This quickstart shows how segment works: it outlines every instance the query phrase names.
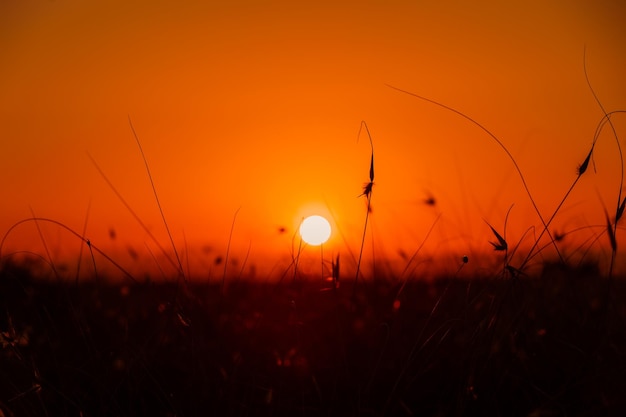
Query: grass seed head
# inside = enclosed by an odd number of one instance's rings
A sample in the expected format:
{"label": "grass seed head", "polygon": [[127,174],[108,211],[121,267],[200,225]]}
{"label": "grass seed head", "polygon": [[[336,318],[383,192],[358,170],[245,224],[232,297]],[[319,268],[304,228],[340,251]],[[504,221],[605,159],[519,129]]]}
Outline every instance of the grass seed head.
{"label": "grass seed head", "polygon": [[583,163],[579,165],[577,170],[578,176],[582,176],[586,171],[592,155],[593,149],[593,147],[589,152]]}
{"label": "grass seed head", "polygon": [[427,196],[421,201],[426,205],[431,206],[435,206],[437,205],[437,201],[434,196],[430,193],[427,193]]}
{"label": "grass seed head", "polygon": [[493,245],[494,249],[497,251],[505,251],[508,249],[508,245],[506,241],[492,226],[488,224],[496,238],[497,238],[497,242],[494,242],[490,241],[489,243]]}
{"label": "grass seed head", "polygon": [[559,242],[561,242],[565,237],[565,233],[561,233],[561,232],[555,230],[553,233],[553,235],[554,241]]}
{"label": "grass seed head", "polygon": [[358,137],[360,137],[361,131],[364,127],[367,134],[370,143],[371,151],[370,163],[369,174],[369,182],[365,184],[363,188],[363,193],[359,196],[365,195],[368,199],[372,191],[372,188],[374,184],[374,154],[373,141],[370,133],[366,123],[362,120],[361,124]]}
{"label": "grass seed head", "polygon": [[372,182],[368,182],[370,183],[365,183],[363,187],[363,192],[358,196],[364,196],[367,198],[369,198],[370,194],[371,194],[374,183]]}

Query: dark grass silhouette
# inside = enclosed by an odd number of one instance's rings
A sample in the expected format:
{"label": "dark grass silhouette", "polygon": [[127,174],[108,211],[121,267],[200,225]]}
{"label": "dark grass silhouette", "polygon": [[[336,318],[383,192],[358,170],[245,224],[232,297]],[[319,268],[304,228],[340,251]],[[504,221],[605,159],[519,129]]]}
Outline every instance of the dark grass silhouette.
{"label": "dark grass silhouette", "polygon": [[[473,260],[462,256],[456,274],[428,281],[410,270],[439,219],[439,215],[399,275],[378,265],[369,275],[361,272],[362,256],[374,182],[374,145],[365,122],[371,148],[369,180],[362,189],[368,205],[354,280],[340,278],[339,255],[331,261],[331,285],[297,269],[300,247],[277,282],[256,281],[228,268],[228,249],[221,281],[211,285],[186,275],[163,213],[141,144],[133,129],[174,254],[163,249],[91,157],[96,169],[174,267],[177,275],[161,282],[137,279],[83,235],[55,220],[33,215],[11,226],[0,243],[0,416],[295,416],[498,415],[516,416],[622,415],[626,414],[626,283],[612,271],[618,245],[618,225],[626,204],[620,190],[613,219],[605,208],[606,224],[598,225],[593,242],[576,250],[584,253],[579,264],[571,265],[558,244],[576,229],[553,233],[548,229],[580,177],[588,170],[600,132],[608,124],[619,141],[610,119],[622,111],[604,111],[589,152],[578,168],[577,176],[552,214],[546,218],[537,209],[522,172],[502,141],[473,119],[445,104],[400,90],[462,116],[489,134],[504,150],[514,164],[541,223],[541,230],[520,265],[509,263],[521,245],[506,235],[510,207],[502,229],[484,220],[496,240],[490,241],[495,269],[478,275],[464,267]],[[90,250],[94,279],[78,282],[78,271],[65,271],[54,264],[43,234],[39,233],[46,254],[2,251],[7,236],[21,224],[51,223],[68,232]],[[611,253],[608,274],[586,253],[606,232]],[[554,247],[558,256],[554,263],[544,263],[538,273],[526,273],[527,263],[547,247]],[[125,279],[117,284],[99,271],[94,252],[121,272]],[[283,280],[293,267],[294,280]],[[229,242],[236,223],[234,214]]]}
{"label": "dark grass silhouette", "polygon": [[586,63],[586,55],[583,54],[583,66],[586,83],[592,95],[602,111],[603,115],[595,131],[591,147],[582,163],[578,165],[576,177],[550,216],[547,221],[540,211],[528,186],[522,170],[511,153],[502,141],[486,127],[470,116],[450,106],[412,92],[387,84],[390,88],[418,99],[435,105],[460,116],[479,128],[501,147],[511,161],[520,178],[525,192],[542,224],[541,231],[534,241],[525,258],[517,268],[508,263],[509,256],[506,242],[487,221],[487,224],[498,239],[498,243],[490,242],[496,250],[505,252],[505,270],[514,274],[523,272],[529,261],[535,257],[539,252],[535,252],[539,246],[543,236],[547,233],[550,243],[554,249],[561,263],[565,265],[566,263],[557,243],[558,241],[553,235],[549,228],[566,201],[593,159],[593,152],[600,135],[606,124],[610,125],[615,140],[621,167],[621,172],[617,197],[615,221],[611,222],[607,215],[608,225],[606,231],[608,235],[612,250],[608,276],[612,276],[617,249],[617,243],[615,237],[618,228],[617,221],[623,213],[626,202],[626,197],[622,199],[622,192],[624,181],[624,161],[617,131],[611,120],[612,116],[623,113],[622,110],[607,112],[595,92],[589,79]]}
{"label": "dark grass silhouette", "polygon": [[604,308],[606,284],[595,265],[573,268],[547,264],[542,276],[532,279],[502,280],[468,276],[463,279],[448,278],[427,283],[414,278],[407,283],[367,278],[368,285],[359,285],[353,300],[350,282],[335,291],[322,291],[316,280],[301,280],[298,291],[289,283],[274,285],[234,280],[225,294],[218,283],[211,285],[189,282],[183,318],[175,304],[176,283],[135,283],[119,286],[86,282],[76,286],[34,279],[26,266],[5,261],[0,276],[1,334],[0,364],[0,408],[5,415],[24,416],[53,415],[170,415],[193,416],[218,415],[589,415],[620,415],[626,408],[622,393],[626,387],[626,289],[622,280],[614,280],[609,309]]}

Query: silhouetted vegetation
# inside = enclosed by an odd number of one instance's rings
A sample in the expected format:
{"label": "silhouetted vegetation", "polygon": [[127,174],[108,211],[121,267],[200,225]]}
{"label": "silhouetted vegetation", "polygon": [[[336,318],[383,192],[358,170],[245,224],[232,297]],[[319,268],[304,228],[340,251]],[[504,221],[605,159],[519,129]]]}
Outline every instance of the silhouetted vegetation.
{"label": "silhouetted vegetation", "polygon": [[[519,416],[626,415],[626,281],[614,271],[621,220],[626,202],[622,194],[624,165],[619,139],[610,118],[624,111],[607,112],[588,85],[604,114],[572,182],[549,217],[544,217],[537,206],[520,167],[503,142],[480,123],[452,107],[404,90],[393,88],[465,118],[495,140],[513,164],[541,225],[531,225],[518,240],[507,236],[508,209],[503,227],[484,221],[496,239],[489,242],[497,255],[496,272],[460,271],[471,261],[467,255],[460,258],[456,275],[424,278],[409,270],[441,215],[437,216],[422,243],[410,257],[403,251],[405,266],[400,274],[374,267],[368,277],[361,270],[374,182],[374,144],[364,121],[370,144],[369,181],[362,187],[367,206],[354,280],[340,278],[339,255],[332,259],[329,280],[306,276],[298,268],[300,248],[292,260],[293,280],[245,279],[243,267],[233,279],[227,275],[230,241],[224,258],[217,256],[215,265],[225,264],[220,282],[209,285],[186,275],[167,222],[141,145],[132,125],[174,257],[155,238],[91,157],[96,169],[178,273],[159,282],[138,279],[84,236],[58,221],[33,215],[14,224],[0,241],[0,255],[6,237],[19,224],[32,221],[37,227],[47,255],[18,251],[0,257],[0,416],[216,416],[299,415],[303,416],[490,415]],[[583,174],[588,170],[599,135],[606,124],[612,128],[622,170],[615,211],[604,209],[606,227],[588,244],[578,247],[581,256],[576,267],[561,253],[560,243],[571,230],[551,232],[550,227]],[[65,229],[88,247],[95,275],[89,280],[56,268],[38,225],[43,221]],[[607,272],[591,261],[590,249],[605,232],[611,249]],[[95,264],[94,251],[124,275],[124,283],[107,279]],[[554,247],[554,264],[541,252]],[[532,229],[531,244],[528,249],[520,244]],[[424,204],[435,206],[438,202],[430,196]]]}
{"label": "silhouetted vegetation", "polygon": [[5,262],[0,274],[0,409],[5,416],[111,416],[302,415],[306,416],[397,415],[622,415],[626,408],[626,293],[623,280],[602,278],[594,264],[573,269],[547,264],[541,277],[518,279],[492,278],[440,279],[428,284],[415,278],[403,283],[374,277],[360,280],[353,299],[350,281],[335,289],[322,282],[301,280],[264,284],[240,280],[224,288],[172,280],[172,284],[138,283],[130,285],[77,284],[32,279],[28,266]]}

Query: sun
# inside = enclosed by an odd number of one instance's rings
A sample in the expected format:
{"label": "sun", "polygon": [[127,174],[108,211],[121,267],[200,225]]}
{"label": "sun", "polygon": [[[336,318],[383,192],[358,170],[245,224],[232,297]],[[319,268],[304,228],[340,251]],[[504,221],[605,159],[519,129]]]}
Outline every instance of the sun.
{"label": "sun", "polygon": [[300,235],[303,241],[310,245],[316,246],[325,243],[329,238],[331,234],[331,227],[329,222],[323,217],[318,215],[314,215],[305,218],[302,222],[299,229]]}

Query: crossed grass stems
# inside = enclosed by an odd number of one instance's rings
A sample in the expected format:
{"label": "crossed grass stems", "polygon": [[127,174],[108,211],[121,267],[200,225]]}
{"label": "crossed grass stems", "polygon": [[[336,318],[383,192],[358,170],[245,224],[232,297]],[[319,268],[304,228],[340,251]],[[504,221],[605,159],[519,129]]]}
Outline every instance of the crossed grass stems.
{"label": "crossed grass stems", "polygon": [[[482,130],[501,147],[516,169],[525,191],[542,225],[541,231],[519,265],[512,265],[511,261],[528,233],[535,230],[532,225],[512,248],[507,239],[506,229],[512,205],[507,209],[502,233],[485,219],[495,239],[489,242],[495,251],[503,254],[502,275],[516,278],[524,274],[529,262],[549,246],[553,246],[561,263],[567,263],[557,244],[566,234],[574,232],[578,229],[561,234],[550,232],[550,226],[582,176],[587,173],[591,163],[595,169],[594,152],[595,146],[604,128],[608,123],[616,143],[621,166],[621,174],[614,215],[610,216],[608,210],[604,207],[606,225],[603,231],[594,238],[594,243],[606,232],[611,250],[608,278],[612,278],[617,249],[617,229],[626,207],[626,198],[622,194],[624,179],[624,162],[617,131],[612,121],[613,117],[626,111],[622,110],[607,111],[597,96],[588,78],[586,66],[583,61],[585,78],[588,86],[603,115],[595,130],[591,146],[582,162],[578,165],[576,176],[547,220],[539,210],[522,172],[515,159],[501,140],[483,125],[463,112],[434,100],[388,84],[392,89],[437,106],[464,118]],[[0,260],[22,252],[15,252],[2,257],[2,249],[8,236],[15,228],[24,223],[34,221],[46,255],[29,252],[48,265],[57,279],[61,278],[53,260],[40,227],[40,223],[51,223],[67,231],[82,242],[76,274],[76,284],[78,282],[83,248],[83,244],[87,246],[91,258],[95,280],[99,281],[94,251],[112,264],[131,282],[138,283],[131,273],[85,237],[87,217],[81,234],[57,220],[37,216],[31,208],[32,217],[23,219],[12,225],[0,241]],[[188,279],[164,214],[145,154],[129,116],[130,128],[140,151],[159,211],[174,254],[174,259],[168,252],[114,186],[92,156],[88,155],[99,174],[176,271],[178,283],[186,287]],[[368,226],[369,217],[372,211],[372,199],[374,187],[374,143],[366,122],[362,120],[357,138],[365,131],[371,148],[368,180],[363,186],[362,193],[358,196],[366,199],[366,210],[352,293],[352,303],[356,295]],[[403,367],[395,380],[382,414],[389,408],[392,399],[413,358],[435,334],[422,341],[425,331],[448,290],[449,282],[439,296],[428,316]],[[408,260],[400,276],[401,285],[394,299],[399,302],[400,295],[408,282],[407,272],[439,220],[439,215],[432,224],[423,241]],[[181,294],[177,294],[175,306],[180,323],[185,326],[191,326],[184,312],[185,289]],[[238,209],[234,215],[225,257],[221,288],[223,294],[226,281],[230,245]],[[338,289],[339,275],[339,255],[332,263],[333,289]],[[300,249],[292,262],[295,276]],[[469,261],[465,255],[455,277]],[[544,235],[548,236],[549,242],[542,245]],[[366,387],[370,385],[375,375],[374,371]],[[341,343],[345,362],[345,346]],[[341,328],[339,320],[336,324]]]}
{"label": "crossed grass stems", "polygon": [[[559,260],[564,266],[567,262],[557,245],[566,235],[580,229],[558,234],[550,231],[550,227],[557,215],[583,175],[588,171],[591,162],[595,171],[594,150],[597,142],[604,128],[609,125],[617,147],[620,163],[621,173],[614,214],[612,219],[603,202],[606,226],[603,231],[594,238],[592,244],[596,242],[603,234],[607,234],[611,250],[608,277],[612,278],[617,250],[617,229],[626,207],[626,198],[622,194],[624,182],[624,159],[617,131],[612,121],[613,116],[626,112],[626,110],[616,110],[607,112],[592,86],[587,73],[585,53],[583,53],[583,66],[586,83],[594,99],[602,111],[603,115],[596,128],[590,149],[582,162],[578,165],[575,178],[548,219],[542,215],[529,188],[522,171],[514,157],[500,139],[486,127],[470,116],[452,107],[437,101],[403,89],[387,84],[392,89],[442,108],[467,120],[482,130],[501,147],[513,165],[522,183],[524,189],[542,226],[541,230],[521,263],[515,266],[510,263],[528,233],[534,232],[534,226],[530,226],[512,249],[506,237],[506,231],[509,215],[514,205],[507,210],[502,233],[486,220],[485,222],[497,240],[489,242],[495,251],[503,253],[503,266],[502,273],[514,277],[524,274],[529,262],[549,246],[553,246]],[[115,187],[93,157],[88,153],[87,155],[98,172],[117,197],[142,228],[164,257],[176,270],[177,280],[187,284],[187,278],[181,260],[162,207],[142,145],[129,116],[128,120],[133,136],[140,151],[151,186],[174,256],[172,257]],[[7,236],[21,223],[34,222],[43,245],[46,256],[31,252],[19,251],[7,256],[23,253],[37,257],[48,265],[58,279],[60,277],[40,227],[41,222],[51,223],[66,230],[83,242],[89,249],[96,281],[99,277],[93,251],[95,251],[116,267],[126,278],[135,283],[136,279],[123,267],[85,237],[88,214],[81,234],[57,220],[36,216],[31,207],[32,217],[20,220],[11,226],[0,242],[0,260],[2,260],[2,249]],[[374,146],[372,136],[366,122],[362,121],[359,128],[357,143],[363,131],[367,134],[370,146],[369,181],[364,183],[360,197],[366,197],[366,210],[360,247],[356,267],[352,298],[354,299],[359,278],[372,203],[374,183]],[[401,280],[417,256],[439,220],[440,214],[432,224],[423,241],[408,260],[400,276]],[[228,261],[234,226],[239,209],[234,214],[226,252],[221,287],[222,293],[226,284]],[[339,281],[339,255],[336,260],[332,260],[332,274],[333,286],[337,289]],[[299,247],[297,255],[293,256],[290,267],[294,266],[294,280],[297,273],[297,267],[301,249]],[[75,280],[78,281],[83,249],[81,244]],[[544,235],[548,235],[549,243],[540,246]],[[468,258],[464,257],[460,269],[468,262]],[[162,270],[154,254],[150,251],[152,257]],[[407,281],[405,277],[399,295]],[[435,204],[431,197],[428,204]]]}
{"label": "crossed grass stems", "polygon": [[[568,234],[578,231],[578,229],[563,233],[550,232],[550,226],[581,178],[588,170],[591,162],[595,172],[594,150],[601,133],[608,123],[614,138],[620,161],[621,174],[614,213],[612,218],[603,203],[606,224],[603,231],[594,238],[592,244],[606,233],[612,251],[608,271],[608,278],[612,277],[617,251],[617,229],[626,207],[626,199],[623,195],[624,179],[624,159],[617,131],[612,121],[612,117],[626,112],[626,110],[615,110],[607,112],[592,86],[587,73],[585,54],[583,57],[583,65],[585,80],[592,95],[604,115],[597,125],[589,151],[583,161],[578,165],[575,178],[547,220],[539,209],[518,163],[502,141],[486,127],[470,116],[452,107],[437,101],[386,83],[389,88],[440,107],[469,121],[483,131],[502,148],[513,165],[536,214],[541,222],[541,230],[523,259],[518,265],[511,264],[511,260],[521,245],[527,234],[534,231],[534,225],[528,228],[512,249],[506,236],[507,223],[513,204],[507,209],[502,234],[485,219],[485,222],[497,240],[489,242],[495,251],[503,253],[503,273],[515,278],[524,273],[528,263],[549,246],[553,247],[561,264],[567,263],[557,244]],[[187,283],[187,277],[162,207],[142,145],[129,116],[128,121],[134,138],[140,151],[151,186],[174,256],[172,257],[115,187],[93,157],[88,152],[87,155],[100,175],[166,259],[176,271],[178,280]],[[88,213],[81,234],[57,220],[36,216],[31,207],[32,217],[23,219],[12,225],[7,231],[0,242],[0,262],[2,258],[2,249],[9,234],[22,223],[34,222],[43,245],[46,256],[30,252],[25,254],[34,256],[47,263],[56,277],[60,278],[51,256],[39,224],[45,222],[54,224],[66,230],[83,242],[89,250],[96,280],[98,275],[94,254],[94,250],[116,267],[129,281],[136,282],[135,278],[124,268],[85,237]],[[364,130],[367,134],[371,150],[369,168],[369,181],[363,184],[362,193],[358,196],[366,198],[366,210],[360,247],[356,267],[353,296],[359,279],[369,219],[372,209],[372,200],[374,185],[374,146],[372,136],[366,122],[362,121],[360,125],[357,142]],[[226,252],[221,287],[225,286],[231,239],[239,208],[234,215]],[[423,246],[439,219],[439,215],[433,223],[424,240],[408,261],[400,276],[403,277]],[[332,278],[336,285],[339,279],[339,257],[332,261]],[[81,244],[76,276],[78,282],[83,246]],[[300,253],[300,248],[297,255],[292,257],[292,266],[296,267]],[[548,236],[549,242],[540,247],[544,235]],[[26,252],[20,251],[6,256]],[[468,261],[464,257],[462,266]],[[151,255],[156,262],[154,254],[150,251]]]}
{"label": "crossed grass stems", "polygon": [[[489,222],[485,221],[497,240],[489,242],[496,252],[503,252],[503,274],[507,273],[513,277],[517,277],[524,272],[530,261],[548,246],[553,246],[560,262],[564,265],[567,263],[557,244],[563,238],[565,234],[555,235],[550,231],[550,226],[580,179],[588,170],[590,162],[595,166],[593,151],[602,131],[607,124],[610,126],[617,148],[620,161],[621,172],[615,211],[612,219],[605,206],[604,210],[606,225],[604,231],[594,239],[594,243],[603,233],[607,234],[611,250],[611,256],[608,273],[608,277],[612,278],[617,250],[617,241],[616,236],[618,224],[624,213],[626,205],[626,198],[622,194],[624,182],[624,159],[618,135],[611,118],[617,114],[626,113],[625,109],[607,112],[595,92],[589,80],[585,66],[584,71],[587,84],[603,115],[596,128],[591,146],[584,160],[578,166],[575,178],[548,219],[542,215],[528,186],[523,173],[513,156],[500,139],[488,129],[470,116],[454,108],[431,99],[391,85],[386,85],[395,90],[443,108],[466,119],[489,135],[504,151],[514,166],[519,176],[525,191],[542,225],[542,228],[523,260],[518,266],[513,266],[510,261],[515,253],[519,248],[526,234],[535,229],[531,225],[511,251],[506,236],[506,227],[509,215],[513,206],[511,205],[507,211],[505,218],[503,233],[499,233]],[[549,236],[549,242],[543,246],[539,246],[545,234]],[[371,183],[367,194],[369,211],[371,196]]]}

